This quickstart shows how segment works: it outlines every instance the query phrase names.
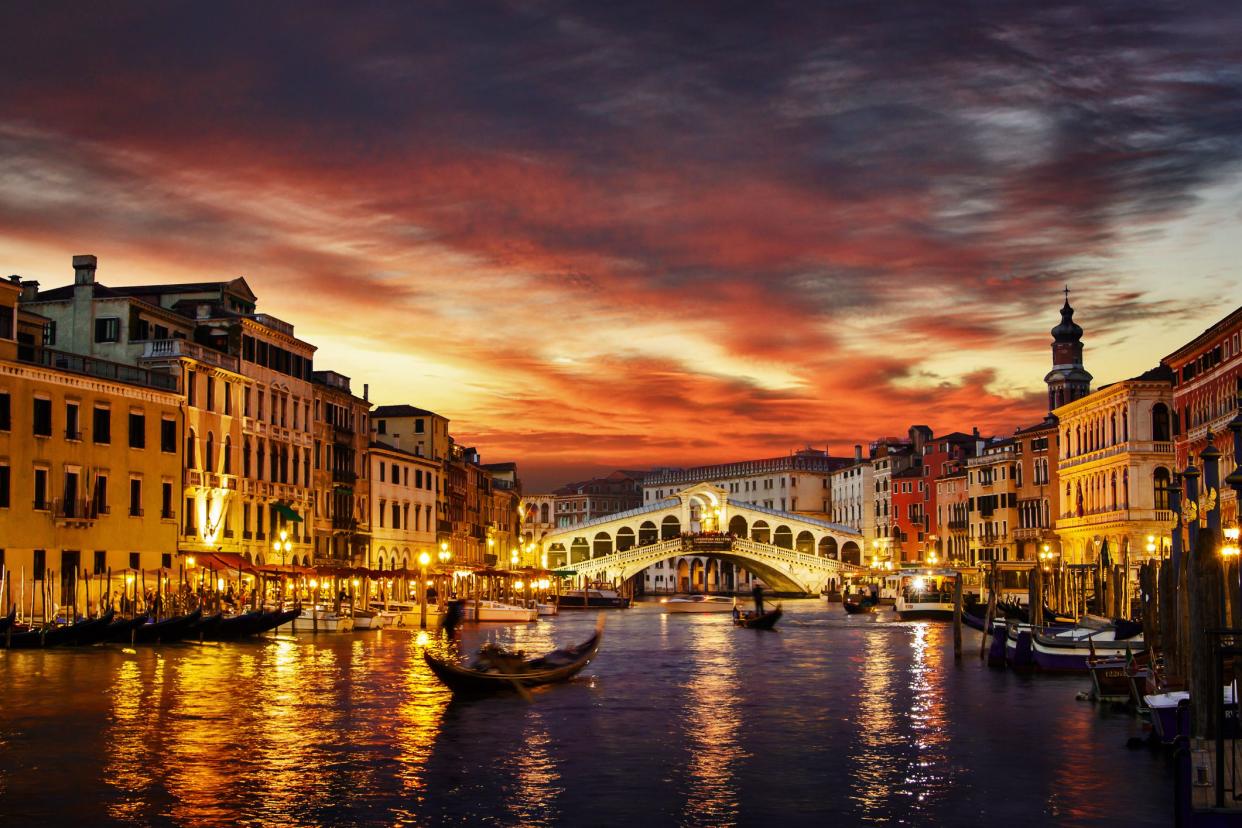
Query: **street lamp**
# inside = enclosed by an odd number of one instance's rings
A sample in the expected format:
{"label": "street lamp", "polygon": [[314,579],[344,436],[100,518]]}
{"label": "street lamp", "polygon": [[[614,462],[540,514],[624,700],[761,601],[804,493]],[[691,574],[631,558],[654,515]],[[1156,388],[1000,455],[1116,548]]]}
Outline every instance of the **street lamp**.
{"label": "street lamp", "polygon": [[1228,559],[1238,558],[1241,550],[1239,546],[1240,530],[1238,525],[1226,526],[1223,530],[1225,541],[1221,548],[1220,552],[1222,556]]}
{"label": "street lamp", "polygon": [[281,566],[285,565],[287,555],[291,550],[292,544],[288,539],[288,534],[285,529],[281,529],[279,533],[279,539],[273,543],[273,548],[276,553],[280,554],[281,558]]}
{"label": "street lamp", "polygon": [[425,630],[427,626],[427,614],[426,569],[430,561],[430,555],[425,551],[419,554],[418,561],[421,567],[421,577],[420,581],[421,599],[420,623],[422,629]]}
{"label": "street lamp", "polygon": [[519,553],[517,548],[511,549],[510,560],[511,568],[516,568],[519,563]]}

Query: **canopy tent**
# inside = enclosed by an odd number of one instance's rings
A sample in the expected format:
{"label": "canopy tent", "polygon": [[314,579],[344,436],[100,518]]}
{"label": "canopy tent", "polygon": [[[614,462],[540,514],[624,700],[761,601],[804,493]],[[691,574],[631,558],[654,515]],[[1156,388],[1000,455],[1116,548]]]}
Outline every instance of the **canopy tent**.
{"label": "canopy tent", "polygon": [[298,522],[302,522],[303,518],[287,504],[280,502],[274,502],[271,507],[282,517],[287,521]]}

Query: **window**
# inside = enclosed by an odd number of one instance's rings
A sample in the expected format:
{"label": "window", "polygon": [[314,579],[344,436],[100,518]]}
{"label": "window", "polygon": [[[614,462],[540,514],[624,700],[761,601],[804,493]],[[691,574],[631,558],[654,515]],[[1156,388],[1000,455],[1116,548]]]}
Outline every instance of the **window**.
{"label": "window", "polygon": [[11,340],[14,338],[14,322],[15,312],[13,306],[4,306],[0,308],[0,338]]}
{"label": "window", "polygon": [[[105,515],[109,513],[107,491],[108,477],[102,474],[95,477],[92,499],[93,512],[96,516],[101,515]],[[66,500],[72,498],[67,475],[66,482]]]}
{"label": "window", "polygon": [[171,506],[173,494],[173,484],[167,480],[161,483],[161,518],[167,520],[174,519],[173,511]]}
{"label": "window", "polygon": [[65,419],[66,439],[75,441],[81,439],[79,416],[79,406],[77,402],[67,402]]}
{"label": "window", "polygon": [[120,321],[118,317],[104,317],[95,319],[94,340],[97,343],[115,342],[119,341]]}
{"label": "window", "polygon": [[93,442],[97,444],[110,444],[111,440],[110,433],[110,408],[103,406],[96,406],[93,411],[93,421],[92,425],[93,437]]}
{"label": "window", "polygon": [[183,534],[189,536],[196,534],[196,530],[194,520],[194,498],[186,497],[184,504],[184,525]]}
{"label": "window", "polygon": [[133,570],[137,570],[141,568],[140,552],[131,552],[129,555],[129,568]]}
{"label": "window", "polygon": [[197,388],[197,373],[191,370],[186,372],[186,386],[187,404],[192,407],[196,406]]}
{"label": "window", "polygon": [[106,574],[106,551],[102,550],[96,550],[94,553],[93,574],[98,575]]}
{"label": "window", "polygon": [[46,511],[48,508],[47,498],[48,482],[48,470],[45,468],[35,468],[34,474],[33,509]]}
{"label": "window", "polygon": [[415,420],[415,433],[420,434],[425,433],[425,422],[423,418],[419,418]]}
{"label": "window", "polygon": [[378,423],[377,428],[379,434],[386,434],[386,420],[381,419],[376,422]]}
{"label": "window", "polygon": [[172,562],[172,553],[161,553],[161,565],[163,569],[171,570]]}
{"label": "window", "polygon": [[193,469],[197,468],[196,451],[196,436],[194,430],[190,429],[187,433],[185,451],[185,464],[187,468]]}
{"label": "window", "polygon": [[401,528],[400,519],[400,515],[401,513],[399,504],[395,502],[391,504],[391,510],[392,528],[397,529]]}
{"label": "window", "polygon": [[133,517],[141,517],[143,514],[141,492],[142,486],[142,482],[140,478],[131,478],[129,482],[129,515]]}
{"label": "window", "polygon": [[10,394],[6,391],[0,393],[0,431],[7,431],[11,430],[11,403]]}
{"label": "window", "polygon": [[160,426],[160,435],[161,451],[165,453],[176,453],[177,449],[176,444],[176,423],[174,419],[168,418],[162,418]]}
{"label": "window", "polygon": [[222,384],[223,404],[223,413],[226,415],[232,415],[232,396],[231,386],[226,382]]}
{"label": "window", "polygon": [[44,579],[46,564],[46,551],[43,549],[35,549],[33,552],[33,580],[40,581]]}
{"label": "window", "polygon": [[243,415],[247,417],[251,417],[251,388],[245,387],[243,394]]}
{"label": "window", "polygon": [[380,482],[386,482],[386,464],[382,462],[379,464],[380,478]]}
{"label": "window", "polygon": [[215,391],[216,380],[210,376],[205,376],[206,394],[205,407],[207,411],[214,411]]}
{"label": "window", "polygon": [[131,411],[129,415],[129,447],[140,449],[145,448],[145,414],[141,412],[135,412]]}
{"label": "window", "polygon": [[10,494],[10,487],[11,483],[10,470],[8,465],[0,465],[0,508],[9,508],[11,503]]}
{"label": "window", "polygon": [[33,402],[33,434],[37,436],[50,437],[52,430],[52,418],[51,399],[35,398]]}

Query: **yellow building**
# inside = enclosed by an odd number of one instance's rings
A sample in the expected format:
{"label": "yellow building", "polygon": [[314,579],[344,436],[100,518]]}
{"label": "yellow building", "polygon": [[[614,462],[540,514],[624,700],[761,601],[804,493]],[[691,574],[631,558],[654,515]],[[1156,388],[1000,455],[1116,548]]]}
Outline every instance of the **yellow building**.
{"label": "yellow building", "polygon": [[1095,563],[1107,540],[1110,562],[1117,565],[1128,555],[1131,565],[1148,556],[1148,536],[1160,539],[1156,550],[1163,548],[1174,521],[1168,505],[1175,455],[1171,435],[1172,373],[1163,366],[1136,378],[1114,383],[1054,410],[1059,426],[1061,455],[1058,464],[1060,514],[1055,526],[1067,564]]}
{"label": "yellow building", "polygon": [[326,566],[361,566],[366,562],[371,541],[369,483],[366,456],[369,443],[368,432],[369,401],[353,395],[350,389],[350,378],[333,371],[315,371],[312,375],[314,383],[314,522],[315,564]]}
{"label": "yellow building", "polygon": [[11,600],[40,616],[46,594],[49,614],[57,605],[85,608],[88,590],[93,601],[110,569],[115,592],[129,574],[131,583],[154,588],[161,568],[172,577],[177,541],[177,518],[181,462],[179,450],[182,424],[177,379],[169,375],[45,347],[49,320],[20,310],[20,284],[0,282],[0,552],[8,577],[3,598],[6,611]]}

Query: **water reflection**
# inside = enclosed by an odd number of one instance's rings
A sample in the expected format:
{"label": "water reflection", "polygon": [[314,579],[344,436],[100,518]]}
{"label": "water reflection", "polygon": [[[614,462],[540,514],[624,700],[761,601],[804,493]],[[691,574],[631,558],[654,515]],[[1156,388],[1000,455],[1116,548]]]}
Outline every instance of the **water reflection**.
{"label": "water reflection", "polygon": [[162,766],[160,760],[164,704],[165,672],[163,659],[145,654],[145,670],[136,653],[122,661],[111,689],[112,712],[104,777],[116,790],[118,796],[107,804],[107,812],[112,819],[121,821],[134,820],[146,810],[159,777],[152,773]]}
{"label": "water reflection", "polygon": [[552,825],[560,822],[557,799],[564,790],[561,786],[557,760],[553,751],[553,743],[544,716],[536,707],[531,706],[526,724],[528,734],[516,757],[516,785],[510,804],[510,810],[517,823],[526,826]]}
{"label": "water reflection", "polygon": [[952,781],[947,771],[946,747],[948,738],[946,727],[944,690],[945,626],[937,624],[919,623],[913,627],[911,643],[912,657],[909,672],[910,721],[916,753],[907,772],[906,782],[913,790],[916,798],[925,811]]}
{"label": "water reflection", "polygon": [[903,741],[897,727],[894,696],[896,689],[892,630],[885,629],[868,629],[864,634],[860,681],[861,688],[857,721],[858,730],[848,775],[852,798],[859,806],[864,817],[871,819],[887,815],[890,799],[895,793],[903,776],[894,759]]}
{"label": "water reflection", "polygon": [[737,674],[738,664],[733,648],[737,636],[732,626],[718,623],[719,619],[694,618],[691,636],[693,675],[687,687],[683,713],[688,759],[686,796],[681,825],[725,826],[737,824],[739,799],[735,769],[748,755],[740,745],[742,719],[738,702],[740,688]]}
{"label": "water reflection", "polygon": [[427,792],[427,782],[424,773],[435,738],[439,732],[444,714],[453,695],[427,668],[413,636],[406,647],[407,664],[401,674],[401,697],[396,709],[397,725],[393,735],[396,749],[396,759],[400,766],[398,776],[405,797],[409,799],[411,806],[403,807],[400,815],[414,821],[418,812],[417,805],[425,801]]}

